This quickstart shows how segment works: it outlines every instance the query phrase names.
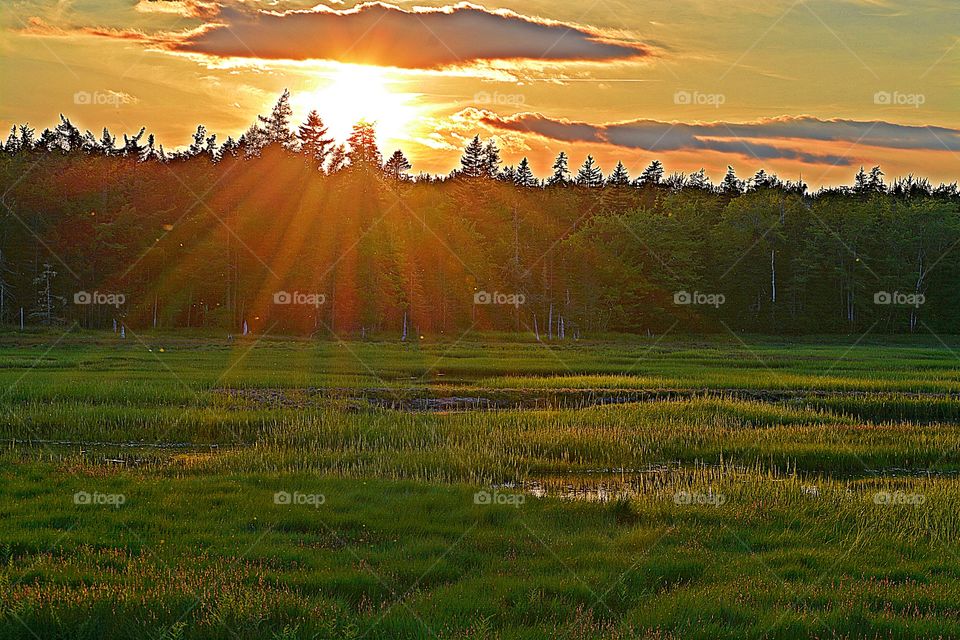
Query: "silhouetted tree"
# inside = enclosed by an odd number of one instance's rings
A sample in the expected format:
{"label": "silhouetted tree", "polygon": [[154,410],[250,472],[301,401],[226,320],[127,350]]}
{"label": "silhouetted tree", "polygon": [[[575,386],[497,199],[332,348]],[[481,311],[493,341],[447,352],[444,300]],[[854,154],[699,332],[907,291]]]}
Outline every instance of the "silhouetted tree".
{"label": "silhouetted tree", "polygon": [[575,181],[577,185],[585,187],[595,188],[603,186],[604,181],[602,171],[596,164],[592,155],[588,155],[579,170]]}
{"label": "silhouetted tree", "polygon": [[351,169],[366,171],[379,171],[383,165],[382,157],[377,144],[374,125],[366,121],[360,121],[354,125],[347,141],[348,148],[347,157]]}
{"label": "silhouetted tree", "polygon": [[565,152],[561,151],[558,155],[552,167],[553,172],[547,183],[548,186],[566,186],[570,181],[570,174],[568,162],[568,158]]}
{"label": "silhouetted tree", "polygon": [[478,134],[466,146],[460,161],[461,167],[459,171],[459,175],[465,178],[477,178],[481,177],[486,173],[487,165],[483,147]]}
{"label": "silhouetted tree", "polygon": [[741,181],[737,177],[733,167],[728,165],[726,173],[720,187],[720,191],[724,194],[730,196],[739,195],[742,191],[743,186]]}
{"label": "silhouetted tree", "polygon": [[268,116],[258,116],[263,137],[263,146],[276,144],[287,150],[293,150],[296,145],[296,137],[291,129],[292,109],[290,105],[290,93],[288,89],[284,90]]}
{"label": "silhouetted tree", "polygon": [[347,167],[349,162],[347,152],[344,145],[336,145],[331,151],[326,169],[327,174],[334,174],[342,170]]}
{"label": "silhouetted tree", "polygon": [[712,186],[711,186],[709,178],[706,176],[705,169],[701,168],[698,171],[691,173],[687,180],[686,186],[693,189],[710,190]]}
{"label": "silhouetted tree", "polygon": [[518,165],[514,178],[514,184],[521,187],[532,187],[537,186],[537,181],[533,174],[529,164],[528,160],[525,156]]}
{"label": "silhouetted tree", "polygon": [[625,167],[621,161],[618,162],[614,169],[608,177],[606,184],[612,187],[627,187],[630,183],[629,175]]}
{"label": "silhouetted tree", "polygon": [[301,154],[312,161],[318,169],[323,166],[331,152],[334,142],[333,138],[329,136],[327,127],[316,110],[311,110],[308,115],[306,121],[298,128],[297,137],[299,141]]}
{"label": "silhouetted tree", "polygon": [[653,160],[637,179],[637,185],[639,186],[654,185],[655,186],[660,184],[664,175],[663,165],[657,160]]}
{"label": "silhouetted tree", "polygon": [[483,176],[489,179],[495,179],[499,171],[501,160],[500,152],[494,140],[490,139],[484,147],[483,156]]}
{"label": "silhouetted tree", "polygon": [[413,167],[401,150],[397,149],[390,157],[384,165],[384,173],[389,177],[395,180],[407,179],[405,173]]}

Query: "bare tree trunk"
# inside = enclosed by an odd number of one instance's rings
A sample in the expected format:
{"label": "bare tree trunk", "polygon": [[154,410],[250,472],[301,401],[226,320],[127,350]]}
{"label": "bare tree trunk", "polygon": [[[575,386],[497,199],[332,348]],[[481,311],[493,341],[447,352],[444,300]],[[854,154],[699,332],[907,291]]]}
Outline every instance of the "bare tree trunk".
{"label": "bare tree trunk", "polygon": [[[775,252],[776,248],[776,240],[775,237],[771,242],[771,254],[770,258],[771,272],[771,303],[774,304],[776,303],[777,290],[776,277]],[[779,223],[782,229],[785,222],[785,211],[782,193],[779,204]]]}
{"label": "bare tree trunk", "polygon": [[[923,282],[926,274],[924,269],[923,260],[923,251],[921,247],[918,251],[917,263],[918,265],[918,276],[915,285],[915,295],[919,296],[923,287]],[[910,314],[910,329],[911,333],[915,331],[918,320],[918,306],[912,306]]]}
{"label": "bare tree trunk", "polygon": [[771,248],[770,262],[771,270],[771,300],[772,304],[776,303],[777,288],[776,281],[775,251],[775,249]]}
{"label": "bare tree trunk", "polygon": [[[519,287],[519,263],[519,228],[517,210],[516,204],[513,208],[514,244],[514,289],[513,294],[516,294]],[[515,331],[520,332],[520,322],[519,305],[515,305]]]}

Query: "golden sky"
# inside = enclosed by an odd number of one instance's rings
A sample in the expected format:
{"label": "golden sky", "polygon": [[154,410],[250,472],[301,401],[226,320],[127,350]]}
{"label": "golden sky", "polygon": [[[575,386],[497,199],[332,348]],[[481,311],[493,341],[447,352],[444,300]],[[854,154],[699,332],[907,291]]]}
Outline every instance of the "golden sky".
{"label": "golden sky", "polygon": [[289,87],[298,120],[315,107],[340,138],[360,117],[376,121],[382,150],[404,149],[418,171],[445,173],[456,166],[464,141],[476,135],[496,138],[510,164],[528,155],[536,174],[546,175],[557,152],[566,150],[575,166],[590,152],[607,172],[621,159],[634,176],[654,158],[663,161],[668,172],[704,169],[718,183],[729,164],[744,178],[762,167],[790,180],[801,176],[812,186],[850,182],[859,165],[881,165],[889,178],[910,173],[949,183],[960,178],[960,5],[954,0],[771,0],[762,4],[715,0],[611,0],[448,3],[427,1],[382,3],[209,0],[32,0],[7,2],[2,15],[0,125],[27,122],[38,128],[53,125],[61,111],[82,128],[134,133],[143,125],[168,149],[184,146],[200,122],[223,139],[240,134]]}

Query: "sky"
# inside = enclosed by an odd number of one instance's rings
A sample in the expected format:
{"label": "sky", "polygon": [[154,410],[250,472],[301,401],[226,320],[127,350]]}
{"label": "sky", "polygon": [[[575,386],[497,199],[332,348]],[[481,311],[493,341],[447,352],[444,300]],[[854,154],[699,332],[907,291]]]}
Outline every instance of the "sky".
{"label": "sky", "polygon": [[508,164],[527,156],[536,174],[546,176],[558,151],[566,151],[575,166],[591,153],[606,173],[620,159],[634,177],[655,158],[663,162],[668,173],[701,169],[719,183],[729,164],[744,178],[761,168],[791,180],[801,178],[812,187],[849,183],[860,166],[880,165],[889,179],[912,173],[948,183],[960,179],[960,4],[954,0],[772,0],[762,3],[716,0],[534,0],[466,3],[249,0],[7,0],[0,18],[0,127],[26,122],[39,129],[56,123],[61,112],[82,128],[134,134],[144,125],[168,149],[185,146],[201,122],[221,140],[239,135],[289,87],[297,122],[315,108],[341,141],[357,119],[375,120],[383,152],[401,147],[418,171],[445,173],[456,167],[464,143],[475,135],[496,139]]}

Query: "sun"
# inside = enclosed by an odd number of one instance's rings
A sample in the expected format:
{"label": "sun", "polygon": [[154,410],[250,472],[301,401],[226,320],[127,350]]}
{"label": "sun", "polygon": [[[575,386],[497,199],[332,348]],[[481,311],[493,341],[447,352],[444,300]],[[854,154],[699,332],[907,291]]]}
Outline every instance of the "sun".
{"label": "sun", "polygon": [[313,109],[317,111],[329,128],[330,134],[341,143],[347,138],[353,125],[362,120],[375,123],[378,141],[382,148],[390,141],[407,139],[417,115],[417,108],[411,104],[414,95],[393,90],[398,81],[391,77],[388,70],[380,67],[360,65],[339,65],[336,69],[313,87],[298,93],[293,101],[295,107],[304,114]]}

